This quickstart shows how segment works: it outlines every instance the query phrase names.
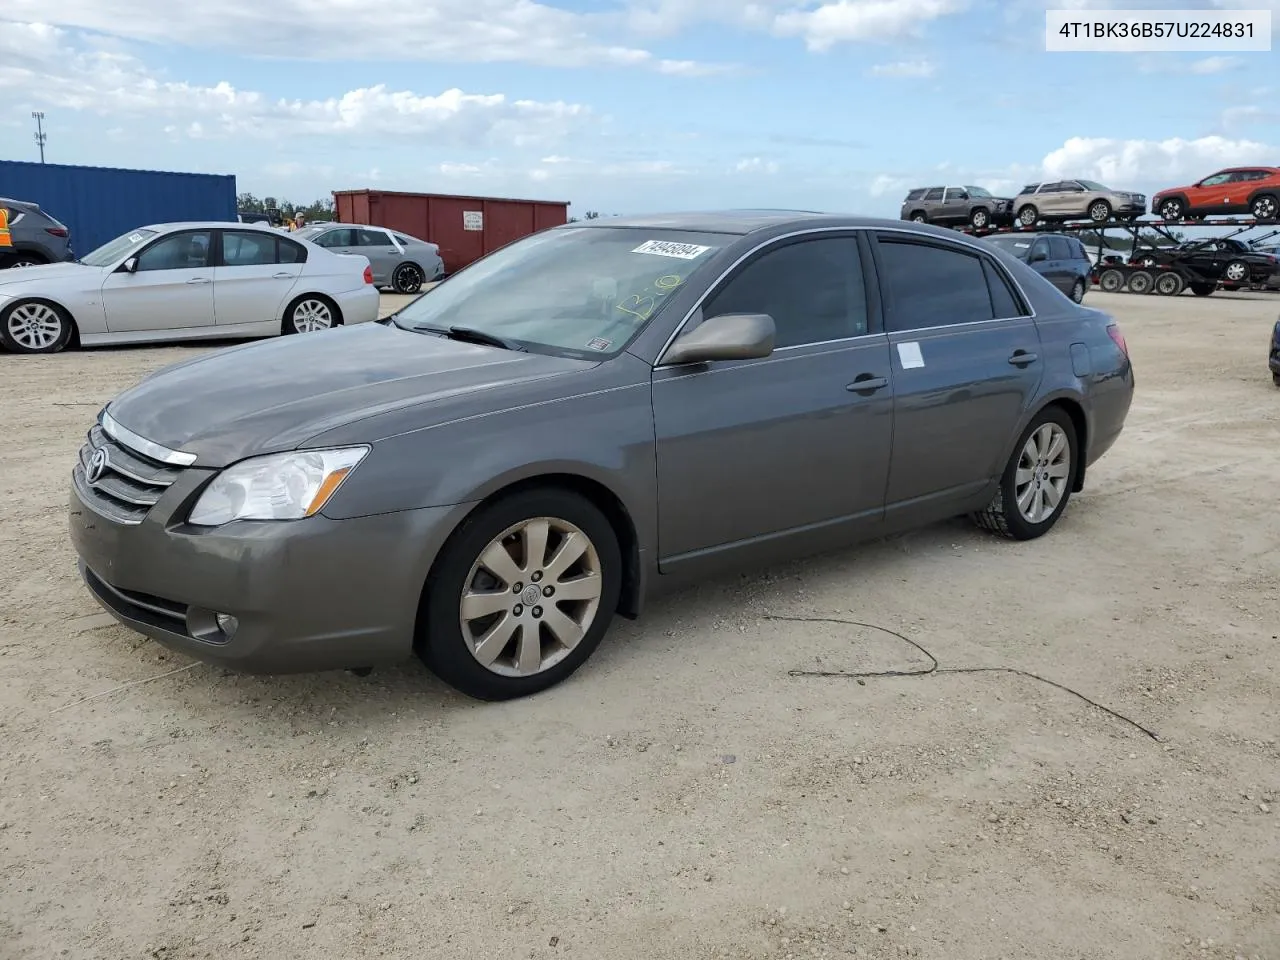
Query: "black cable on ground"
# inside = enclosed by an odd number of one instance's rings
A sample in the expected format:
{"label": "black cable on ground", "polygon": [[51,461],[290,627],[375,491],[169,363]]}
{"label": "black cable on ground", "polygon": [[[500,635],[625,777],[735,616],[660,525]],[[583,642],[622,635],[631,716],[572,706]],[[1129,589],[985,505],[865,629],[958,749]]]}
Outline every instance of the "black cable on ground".
{"label": "black cable on ground", "polygon": [[1043,683],[1068,693],[1095,708],[1131,726],[1156,742],[1162,742],[1157,734],[1143,725],[1063,684],[1030,672],[1015,668],[997,667],[942,668],[934,655],[921,644],[898,632],[875,624],[845,619],[826,617],[800,617],[765,615],[762,619],[785,622],[808,623],[824,623],[872,629],[892,636],[915,648],[930,661],[929,666],[914,670],[896,670],[861,672],[791,669],[787,675],[794,677],[815,677],[857,679],[919,677],[940,674],[967,674],[996,673],[1017,675]]}

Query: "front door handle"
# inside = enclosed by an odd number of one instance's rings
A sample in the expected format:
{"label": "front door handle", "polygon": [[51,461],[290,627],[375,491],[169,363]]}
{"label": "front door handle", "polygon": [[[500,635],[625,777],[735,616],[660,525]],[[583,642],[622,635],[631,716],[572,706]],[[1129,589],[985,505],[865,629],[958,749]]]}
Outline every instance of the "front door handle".
{"label": "front door handle", "polygon": [[1008,362],[1013,365],[1023,367],[1035,362],[1039,359],[1037,354],[1021,350],[1016,350],[1009,358]]}
{"label": "front door handle", "polygon": [[188,284],[205,284],[211,281],[207,278],[192,278],[187,281]]}
{"label": "front door handle", "polygon": [[854,381],[846,385],[846,391],[868,395],[887,386],[889,381],[884,377],[876,377],[870,374],[862,374]]}

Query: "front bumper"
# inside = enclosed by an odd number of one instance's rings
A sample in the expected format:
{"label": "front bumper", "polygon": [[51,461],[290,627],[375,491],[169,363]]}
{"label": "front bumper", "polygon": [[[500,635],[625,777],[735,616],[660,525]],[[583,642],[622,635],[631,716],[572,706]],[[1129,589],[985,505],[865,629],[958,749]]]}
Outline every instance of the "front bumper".
{"label": "front bumper", "polygon": [[[321,515],[292,522],[236,522],[220,528],[194,528],[181,521],[212,471],[185,469],[139,522],[122,522],[102,513],[79,465],[71,480],[69,531],[85,583],[99,603],[121,623],[179,653],[248,673],[277,674],[371,666],[405,659],[411,652],[420,594],[432,561],[461,507],[432,508],[346,520],[332,520]],[[234,616],[238,624],[230,637],[218,627],[216,613]]]}

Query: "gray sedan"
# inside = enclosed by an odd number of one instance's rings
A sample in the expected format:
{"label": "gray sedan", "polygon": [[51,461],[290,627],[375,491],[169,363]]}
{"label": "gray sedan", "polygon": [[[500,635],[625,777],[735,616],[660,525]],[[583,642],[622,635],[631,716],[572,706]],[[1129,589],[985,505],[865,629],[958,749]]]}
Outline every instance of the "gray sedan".
{"label": "gray sedan", "polygon": [[366,256],[372,266],[375,286],[390,287],[400,294],[417,294],[425,283],[440,279],[444,273],[444,265],[437,245],[384,227],[329,222],[305,227],[295,234],[335,253]]}
{"label": "gray sedan", "polygon": [[440,677],[472,696],[498,700],[533,693],[565,679],[588,659],[616,614],[635,618],[655,591],[745,565],[772,563],[964,514],[996,534],[1025,541],[1048,533],[1124,426],[1135,386],[1124,338],[1108,314],[1074,304],[1022,262],[989,245],[937,227],[817,214],[749,212],[606,219],[550,229],[508,245],[452,276],[384,322],[210,353],[151,376],[109,403],[92,426],[71,477],[70,532],[88,590],[123,623],[187,655],[257,673],[369,667],[417,653]]}

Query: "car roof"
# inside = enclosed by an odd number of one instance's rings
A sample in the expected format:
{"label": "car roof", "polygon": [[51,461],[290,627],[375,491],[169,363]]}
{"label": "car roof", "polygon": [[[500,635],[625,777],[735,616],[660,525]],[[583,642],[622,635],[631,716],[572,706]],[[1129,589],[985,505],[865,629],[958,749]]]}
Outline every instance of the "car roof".
{"label": "car roof", "polygon": [[168,232],[183,229],[234,229],[239,231],[256,229],[275,234],[280,233],[276,228],[262,222],[220,221],[191,221],[187,222],[174,222],[142,225],[133,229],[142,229],[160,232]]}
{"label": "car roof", "polygon": [[574,222],[555,228],[613,228],[656,229],[745,235],[765,229],[791,227],[801,228],[818,225],[860,227],[892,226],[902,228],[902,220],[876,218],[798,210],[758,209],[738,209],[717,211],[664,213],[621,217],[596,218]]}

